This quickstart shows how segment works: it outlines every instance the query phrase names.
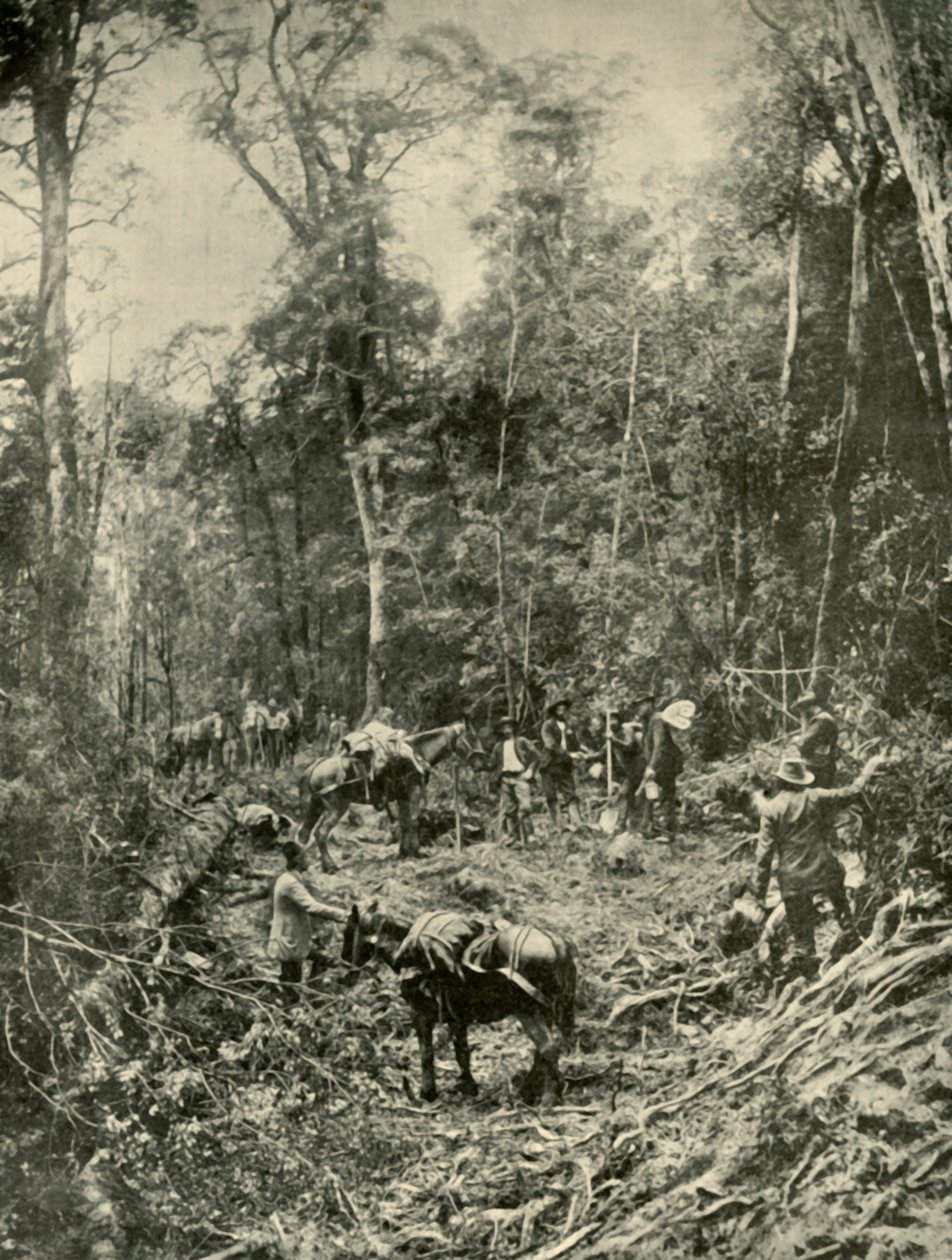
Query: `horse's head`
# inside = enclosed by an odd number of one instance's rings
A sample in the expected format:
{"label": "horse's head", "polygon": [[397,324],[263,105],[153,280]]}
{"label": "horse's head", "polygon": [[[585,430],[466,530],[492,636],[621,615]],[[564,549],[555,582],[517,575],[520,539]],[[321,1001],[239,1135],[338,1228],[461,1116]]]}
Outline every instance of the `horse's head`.
{"label": "horse's head", "polygon": [[342,950],[342,958],[345,963],[356,968],[364,967],[374,956],[377,942],[377,936],[375,927],[378,902],[374,901],[363,911],[354,903],[344,927]]}
{"label": "horse's head", "polygon": [[455,743],[455,752],[469,762],[478,761],[486,756],[487,750],[483,744],[478,730],[467,715],[460,725],[462,729],[458,733]]}

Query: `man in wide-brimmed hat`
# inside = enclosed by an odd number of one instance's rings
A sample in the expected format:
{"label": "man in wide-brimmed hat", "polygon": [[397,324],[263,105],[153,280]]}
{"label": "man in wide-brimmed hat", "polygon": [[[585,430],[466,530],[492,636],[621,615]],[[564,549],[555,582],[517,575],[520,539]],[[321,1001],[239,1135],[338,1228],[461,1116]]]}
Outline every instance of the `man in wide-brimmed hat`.
{"label": "man in wide-brimmed hat", "polygon": [[816,918],[814,898],[819,893],[830,899],[838,922],[845,931],[853,928],[852,914],[845,889],[843,868],[831,850],[828,820],[830,813],[858,796],[884,759],[879,755],[869,760],[858,778],[851,784],[838,788],[815,787],[815,778],[801,758],[785,754],[774,773],[780,790],[769,800],[757,794],[754,799],[761,819],[755,862],[755,898],[762,907],[767,892],[774,857],[777,856],[779,888],[793,942],[794,971],[810,976],[817,972],[814,931]]}
{"label": "man in wide-brimmed hat", "polygon": [[533,834],[531,815],[532,805],[530,783],[539,762],[539,753],[530,742],[516,733],[517,722],[513,716],[507,715],[499,720],[497,727],[499,737],[489,756],[488,769],[497,776],[499,791],[499,821],[500,831],[508,834],[515,843],[528,842]]}
{"label": "man in wide-brimmed hat", "polygon": [[583,753],[569,718],[571,699],[561,695],[547,706],[545,719],[540,729],[541,742],[543,746],[539,763],[541,785],[552,825],[557,835],[560,831],[560,806],[564,809],[571,827],[577,829],[583,826],[579,809],[574,770],[574,760],[582,758]]}
{"label": "man in wide-brimmed hat", "polygon": [[791,751],[795,750],[814,777],[818,788],[830,788],[834,787],[837,764],[838,725],[828,708],[832,682],[828,677],[822,676],[815,679],[813,686],[794,702],[794,709],[800,712],[801,728],[797,736],[792,740]]}
{"label": "man in wide-brimmed hat", "polygon": [[646,765],[640,791],[645,798],[643,833],[649,839],[654,833],[655,806],[660,813],[667,837],[674,842],[677,826],[677,805],[676,784],[684,763],[684,756],[673,735],[674,731],[685,732],[691,728],[696,710],[694,703],[689,700],[675,700],[650,716],[644,740],[644,753]]}

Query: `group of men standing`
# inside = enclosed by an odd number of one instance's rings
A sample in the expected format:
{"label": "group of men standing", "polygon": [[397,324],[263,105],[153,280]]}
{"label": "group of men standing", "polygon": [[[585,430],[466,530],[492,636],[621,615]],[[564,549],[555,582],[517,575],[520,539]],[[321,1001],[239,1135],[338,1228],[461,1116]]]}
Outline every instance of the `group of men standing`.
{"label": "group of men standing", "polygon": [[674,733],[690,730],[696,708],[689,700],[676,700],[656,709],[654,696],[643,696],[635,705],[635,716],[624,722],[618,709],[607,712],[604,740],[598,749],[584,747],[570,718],[571,700],[563,695],[548,705],[539,733],[540,747],[517,733],[517,720],[509,714],[498,722],[499,738],[490,754],[489,768],[498,778],[500,826],[516,842],[526,842],[533,836],[531,785],[537,774],[553,832],[561,833],[563,814],[571,831],[585,827],[579,805],[576,771],[587,763],[598,776],[610,765],[612,781],[619,785],[620,801],[617,829],[638,826],[647,837],[655,834],[656,807],[667,837],[674,839],[676,828],[676,783],[685,759]]}

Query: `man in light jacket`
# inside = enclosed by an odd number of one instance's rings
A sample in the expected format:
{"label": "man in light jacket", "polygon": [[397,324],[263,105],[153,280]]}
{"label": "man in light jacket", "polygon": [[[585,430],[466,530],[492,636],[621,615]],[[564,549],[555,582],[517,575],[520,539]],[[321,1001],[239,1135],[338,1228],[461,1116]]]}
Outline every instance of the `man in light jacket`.
{"label": "man in light jacket", "polygon": [[291,986],[302,984],[304,960],[312,958],[311,977],[317,960],[312,954],[312,934],[311,915],[329,918],[339,917],[334,908],[317,901],[306,888],[302,876],[309,866],[306,850],[297,842],[289,839],[283,847],[287,868],[276,880],[272,894],[273,914],[271,930],[267,950],[268,956],[280,962],[280,980],[286,987],[287,1000],[296,1001],[296,995]]}
{"label": "man in light jacket", "polygon": [[526,739],[517,735],[515,718],[507,715],[498,722],[500,738],[489,755],[489,770],[497,776],[500,796],[499,805],[500,830],[510,835],[515,843],[532,839],[531,802],[530,781],[539,763],[539,754],[533,745]]}

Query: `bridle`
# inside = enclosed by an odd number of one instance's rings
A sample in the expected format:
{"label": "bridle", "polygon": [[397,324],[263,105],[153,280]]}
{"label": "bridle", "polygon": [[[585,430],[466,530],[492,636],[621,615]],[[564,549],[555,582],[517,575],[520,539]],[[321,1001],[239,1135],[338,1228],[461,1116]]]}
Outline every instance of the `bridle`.
{"label": "bridle", "polygon": [[468,762],[472,761],[474,757],[484,756],[486,751],[476,734],[474,744],[469,736],[474,734],[468,724],[464,722],[455,742],[454,751],[462,756]]}

